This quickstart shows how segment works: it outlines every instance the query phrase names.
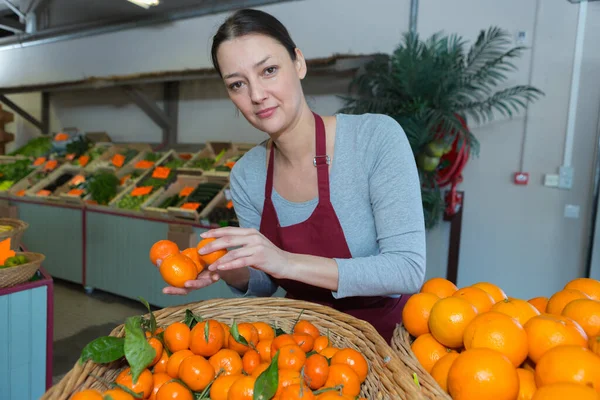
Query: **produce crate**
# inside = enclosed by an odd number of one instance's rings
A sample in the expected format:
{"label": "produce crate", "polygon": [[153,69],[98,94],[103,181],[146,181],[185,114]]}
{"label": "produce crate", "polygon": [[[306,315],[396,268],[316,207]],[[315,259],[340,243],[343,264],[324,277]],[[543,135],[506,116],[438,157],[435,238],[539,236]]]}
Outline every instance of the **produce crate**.
{"label": "produce crate", "polygon": [[398,356],[407,367],[416,373],[420,384],[423,395],[428,399],[435,400],[452,400],[449,394],[444,391],[435,380],[422,366],[411,349],[412,340],[410,335],[402,325],[398,325],[395,330],[391,343],[391,347],[395,350]]}
{"label": "produce crate", "polygon": [[[205,170],[209,170],[213,167],[214,160],[216,156],[213,152],[210,147],[204,147],[203,149],[196,153],[194,155],[183,167],[179,168],[179,171],[188,174],[203,174]],[[213,163],[201,163],[205,159],[212,159]]]}
{"label": "produce crate", "polygon": [[38,168],[37,166],[33,166],[28,158],[23,156],[0,156],[0,194],[5,194],[18,183],[27,177],[32,172]]}
{"label": "produce crate", "polygon": [[7,193],[10,198],[18,199],[26,196],[27,190],[39,182],[47,177],[52,171],[47,171],[40,167],[35,167],[34,171],[33,171],[26,177],[15,184],[9,189]]}
{"label": "produce crate", "polygon": [[10,155],[18,155],[33,159],[40,157],[48,156],[52,150],[52,137],[48,136],[38,136],[16,150],[10,153]]}
{"label": "produce crate", "polygon": [[206,218],[208,219],[209,224],[213,225],[228,226],[239,226],[239,221],[235,212],[231,198],[229,193],[230,189],[228,188],[223,191],[224,195],[214,207]]}
{"label": "produce crate", "polygon": [[[220,177],[203,176],[204,180],[186,199],[184,203],[179,207],[168,207],[168,213],[172,218],[176,219],[199,222],[209,226],[210,223],[207,217],[217,205],[221,204],[226,199],[225,192],[229,187],[229,181]],[[201,201],[200,197],[206,197],[207,201]]]}
{"label": "produce crate", "polygon": [[101,167],[103,162],[107,161],[110,156],[110,151],[115,145],[111,143],[97,143],[84,154],[80,157],[70,160],[70,165],[81,166],[81,162],[86,163],[81,167],[87,172],[92,172],[96,169]]}
{"label": "produce crate", "polygon": [[187,196],[181,193],[184,189],[189,188],[194,189],[201,183],[207,182],[207,178],[196,175],[188,175],[178,174],[175,181],[170,184],[166,187],[160,188],[156,197],[145,202],[141,207],[144,214],[152,217],[167,218],[171,217],[167,207],[161,208],[160,206],[163,202],[172,197],[178,195],[182,196],[180,201],[178,203],[183,204],[183,202]]}
{"label": "produce crate", "polygon": [[[94,164],[94,168],[109,168],[118,171],[124,168],[131,167],[143,159],[146,154],[151,151],[151,146],[147,144],[135,143],[129,143],[125,144],[120,144],[112,146],[104,156]],[[116,164],[116,158],[118,154],[125,156],[125,153],[129,150],[137,152],[137,153],[125,158],[122,164]]]}
{"label": "produce crate", "polygon": [[207,147],[216,155],[217,159],[213,169],[208,170],[204,172],[204,175],[219,177],[229,177],[233,164],[255,145],[243,143],[221,142],[208,142]]}
{"label": "produce crate", "polygon": [[[59,194],[59,195],[65,203],[76,205],[82,205],[86,204],[86,198],[91,198],[91,194],[89,192],[89,188],[86,182],[96,174],[104,172],[114,174],[113,170],[100,168],[93,172],[87,171],[83,169],[81,174],[77,175],[80,178],[84,178],[84,180],[79,182],[73,182],[73,180],[66,184],[68,188]],[[72,190],[68,187],[72,184],[78,186],[73,188]]]}
{"label": "produce crate", "polygon": [[83,169],[79,167],[65,164],[55,170],[46,177],[34,185],[30,188],[26,190],[25,196],[32,199],[63,203],[65,202],[63,197],[60,197],[61,193],[67,193],[70,189],[70,185],[73,179],[77,177],[78,175],[85,176]]}
{"label": "produce crate", "polygon": [[[313,303],[282,298],[235,298],[231,299],[215,299],[173,307],[165,308],[154,312],[158,326],[164,327],[175,322],[184,321],[187,309],[205,319],[213,319],[227,324],[262,321],[273,324],[286,332],[290,332],[298,318],[309,321],[317,327],[323,336],[328,332],[332,346],[339,348],[351,348],[360,352],[368,361],[369,373],[361,387],[360,396],[372,400],[424,400],[425,398],[413,380],[412,371],[401,360],[371,325],[342,312]],[[84,363],[77,362],[62,380],[44,394],[41,400],[66,400],[75,393],[82,390],[92,388],[102,391],[107,389],[96,377],[111,383],[127,365],[123,357],[109,364],[97,364],[90,360]],[[125,337],[125,325],[120,325],[111,332],[110,337]]]}

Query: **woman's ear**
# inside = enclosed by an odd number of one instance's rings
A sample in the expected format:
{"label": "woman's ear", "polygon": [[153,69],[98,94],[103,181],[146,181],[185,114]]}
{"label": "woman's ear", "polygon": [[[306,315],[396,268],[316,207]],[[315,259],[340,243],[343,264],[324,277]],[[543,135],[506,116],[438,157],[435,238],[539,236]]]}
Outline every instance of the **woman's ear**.
{"label": "woman's ear", "polygon": [[295,51],[296,56],[296,60],[294,62],[299,79],[304,79],[307,73],[307,68],[306,61],[300,49],[296,48]]}

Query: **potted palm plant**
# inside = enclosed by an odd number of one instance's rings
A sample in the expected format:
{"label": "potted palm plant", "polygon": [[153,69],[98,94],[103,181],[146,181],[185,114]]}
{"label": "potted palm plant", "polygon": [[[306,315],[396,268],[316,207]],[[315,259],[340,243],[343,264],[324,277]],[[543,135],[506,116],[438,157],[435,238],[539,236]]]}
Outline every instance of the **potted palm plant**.
{"label": "potted palm plant", "polygon": [[[479,142],[469,129],[470,119],[481,125],[499,116],[510,117],[526,108],[528,104],[544,94],[538,89],[528,85],[519,85],[511,87],[498,87],[506,80],[509,72],[516,70],[513,61],[521,56],[525,48],[521,46],[511,46],[512,40],[510,33],[496,27],[481,31],[476,41],[470,47],[461,36],[437,33],[422,41],[417,33],[405,33],[401,43],[392,54],[379,54],[363,66],[351,83],[348,96],[342,96],[344,105],[340,112],[349,114],[376,113],[386,114],[398,121],[406,133],[416,159],[421,180],[423,205],[427,230],[434,227],[439,221],[446,205],[440,188],[451,183],[454,187],[460,179],[460,170],[468,157],[478,155]],[[452,179],[448,178],[448,171],[458,174]],[[461,168],[457,168],[458,159],[462,160]]]}

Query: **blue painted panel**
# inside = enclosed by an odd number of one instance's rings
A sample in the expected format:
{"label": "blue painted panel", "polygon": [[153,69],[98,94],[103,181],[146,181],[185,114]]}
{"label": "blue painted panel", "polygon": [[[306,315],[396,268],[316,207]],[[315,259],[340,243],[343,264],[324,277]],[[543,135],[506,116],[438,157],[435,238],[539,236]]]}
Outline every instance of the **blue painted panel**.
{"label": "blue painted panel", "polygon": [[0,320],[3,324],[3,328],[0,333],[0,384],[0,391],[3,399],[16,400],[39,399],[45,391],[46,375],[46,364],[47,286],[0,296]]}

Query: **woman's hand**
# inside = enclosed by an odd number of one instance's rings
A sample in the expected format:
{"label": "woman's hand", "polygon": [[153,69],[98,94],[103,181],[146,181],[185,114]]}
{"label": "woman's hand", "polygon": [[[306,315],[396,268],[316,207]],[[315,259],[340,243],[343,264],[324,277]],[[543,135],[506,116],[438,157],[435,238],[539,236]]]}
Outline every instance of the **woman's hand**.
{"label": "woman's hand", "polygon": [[[174,295],[186,295],[195,290],[203,288],[211,285],[216,282],[220,280],[220,275],[215,272],[209,271],[205,269],[199,274],[195,280],[185,281],[185,288],[181,288],[170,286],[165,287],[163,290],[163,294]],[[162,260],[157,260],[158,267],[159,268]]]}
{"label": "woman's hand", "polygon": [[251,266],[264,272],[276,278],[284,278],[285,273],[288,269],[289,261],[289,254],[276,246],[262,234],[255,229],[249,229],[234,227],[226,227],[205,232],[200,236],[203,238],[214,238],[215,240],[209,243],[199,250],[199,255],[208,254],[218,250],[236,247],[236,249],[231,250],[225,255],[208,267],[209,271],[226,271]]}

